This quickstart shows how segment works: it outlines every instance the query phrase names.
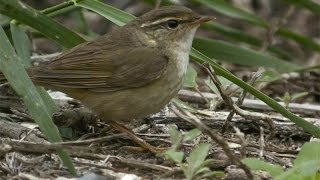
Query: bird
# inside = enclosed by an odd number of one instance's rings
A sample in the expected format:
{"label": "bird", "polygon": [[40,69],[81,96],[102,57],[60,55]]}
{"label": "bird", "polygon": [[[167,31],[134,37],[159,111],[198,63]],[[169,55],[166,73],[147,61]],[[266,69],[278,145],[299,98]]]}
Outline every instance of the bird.
{"label": "bird", "polygon": [[117,122],[128,122],[136,118],[142,118],[160,111],[178,92],[182,86],[189,62],[189,54],[192,46],[192,42],[196,32],[201,24],[215,19],[210,16],[203,16],[186,7],[180,6],[164,6],[152,10],[126,24],[126,25],[114,29],[110,32],[92,41],[86,42],[66,51],[59,56],[53,59],[27,69],[28,74],[32,81],[36,84],[52,90],[64,92],[69,96],[80,101],[87,107],[97,114],[101,120],[109,124],[114,128],[125,133],[134,141],[146,149],[155,153],[160,151],[157,148],[147,143],[137,136],[129,129],[124,125]]}

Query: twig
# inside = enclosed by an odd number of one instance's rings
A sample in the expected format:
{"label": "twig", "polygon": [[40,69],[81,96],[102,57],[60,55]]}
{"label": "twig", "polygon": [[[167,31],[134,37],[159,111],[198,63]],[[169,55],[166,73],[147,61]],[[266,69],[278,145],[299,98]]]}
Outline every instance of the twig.
{"label": "twig", "polygon": [[248,144],[245,139],[244,135],[240,130],[239,128],[235,127],[233,127],[236,133],[236,135],[238,138],[240,142],[241,146],[241,152],[240,150],[241,154],[241,158],[245,158],[246,156],[246,148]]}
{"label": "twig", "polygon": [[7,82],[3,82],[5,83],[0,84],[0,87],[3,87],[9,85],[9,83]]}
{"label": "twig", "polygon": [[260,126],[260,144],[259,142],[260,146],[260,150],[259,155],[260,159],[262,159],[264,155],[264,149],[265,145],[264,138],[264,131],[263,127]]}
{"label": "twig", "polygon": [[5,165],[1,163],[0,166],[0,171],[1,171],[7,174],[13,175],[14,174],[13,171],[12,172],[10,168],[2,166]]}
{"label": "twig", "polygon": [[55,143],[58,145],[63,145],[74,146],[78,146],[82,145],[95,143],[104,142],[116,139],[123,138],[129,138],[123,133],[119,133],[121,134],[116,134],[102,137],[89,139],[84,140],[70,141]]}
{"label": "twig", "polygon": [[9,152],[23,152],[47,154],[55,153],[57,151],[63,149],[68,152],[71,156],[76,157],[88,159],[93,160],[91,159],[96,159],[103,160],[108,159],[108,161],[115,163],[120,163],[125,164],[132,167],[141,167],[147,169],[165,172],[173,170],[172,168],[164,166],[141,162],[136,160],[131,160],[120,157],[108,155],[98,154],[92,153],[92,148],[86,148],[66,145],[56,144],[41,144],[14,140],[2,139],[0,142],[1,147],[0,148],[0,154],[4,152],[8,153]]}
{"label": "twig", "polygon": [[29,114],[25,113],[13,108],[10,108],[11,112],[16,115],[21,117],[26,121],[33,122],[34,120],[33,119]]}

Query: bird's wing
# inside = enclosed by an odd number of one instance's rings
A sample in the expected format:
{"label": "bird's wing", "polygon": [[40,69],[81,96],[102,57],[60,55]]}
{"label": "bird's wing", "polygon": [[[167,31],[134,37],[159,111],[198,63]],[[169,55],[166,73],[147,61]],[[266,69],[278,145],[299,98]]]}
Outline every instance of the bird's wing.
{"label": "bird's wing", "polygon": [[56,59],[29,70],[29,75],[35,83],[39,83],[43,85],[47,84],[52,86],[68,88],[72,88],[87,89],[91,91],[101,91],[106,92],[142,86],[151,82],[159,78],[166,70],[168,62],[168,58],[155,48],[137,47],[130,47],[129,45],[125,48],[118,48],[119,44],[114,44],[111,46],[103,46],[106,41],[100,40],[87,43],[73,49]]}

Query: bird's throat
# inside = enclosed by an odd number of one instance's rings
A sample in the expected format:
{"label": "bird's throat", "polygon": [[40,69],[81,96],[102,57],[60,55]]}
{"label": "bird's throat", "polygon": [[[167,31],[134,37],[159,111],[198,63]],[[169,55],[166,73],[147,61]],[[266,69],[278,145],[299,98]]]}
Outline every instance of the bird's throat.
{"label": "bird's throat", "polygon": [[189,62],[189,54],[192,46],[192,42],[197,28],[196,26],[195,28],[191,29],[189,33],[188,33],[181,39],[175,43],[171,45],[175,46],[170,48],[172,51],[171,56],[173,57],[174,63],[177,73],[177,78],[182,78],[185,76]]}

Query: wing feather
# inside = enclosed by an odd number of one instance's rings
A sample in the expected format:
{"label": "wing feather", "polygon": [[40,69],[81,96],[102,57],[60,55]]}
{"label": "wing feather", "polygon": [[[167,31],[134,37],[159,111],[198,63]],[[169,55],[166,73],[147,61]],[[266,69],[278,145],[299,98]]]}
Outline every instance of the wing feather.
{"label": "wing feather", "polygon": [[[144,46],[129,46],[130,42],[124,49],[124,44],[112,44],[112,46],[106,46],[110,41],[111,36],[104,36],[98,40],[80,45],[63,54],[54,60],[46,62],[37,67],[30,69],[29,73],[33,81],[42,85],[46,85],[58,87],[81,89],[87,89],[91,91],[112,91],[129,88],[139,87],[149,83],[159,78],[166,70],[168,62],[168,58],[161,53],[157,48],[148,48]],[[113,40],[112,42],[118,42]]]}

